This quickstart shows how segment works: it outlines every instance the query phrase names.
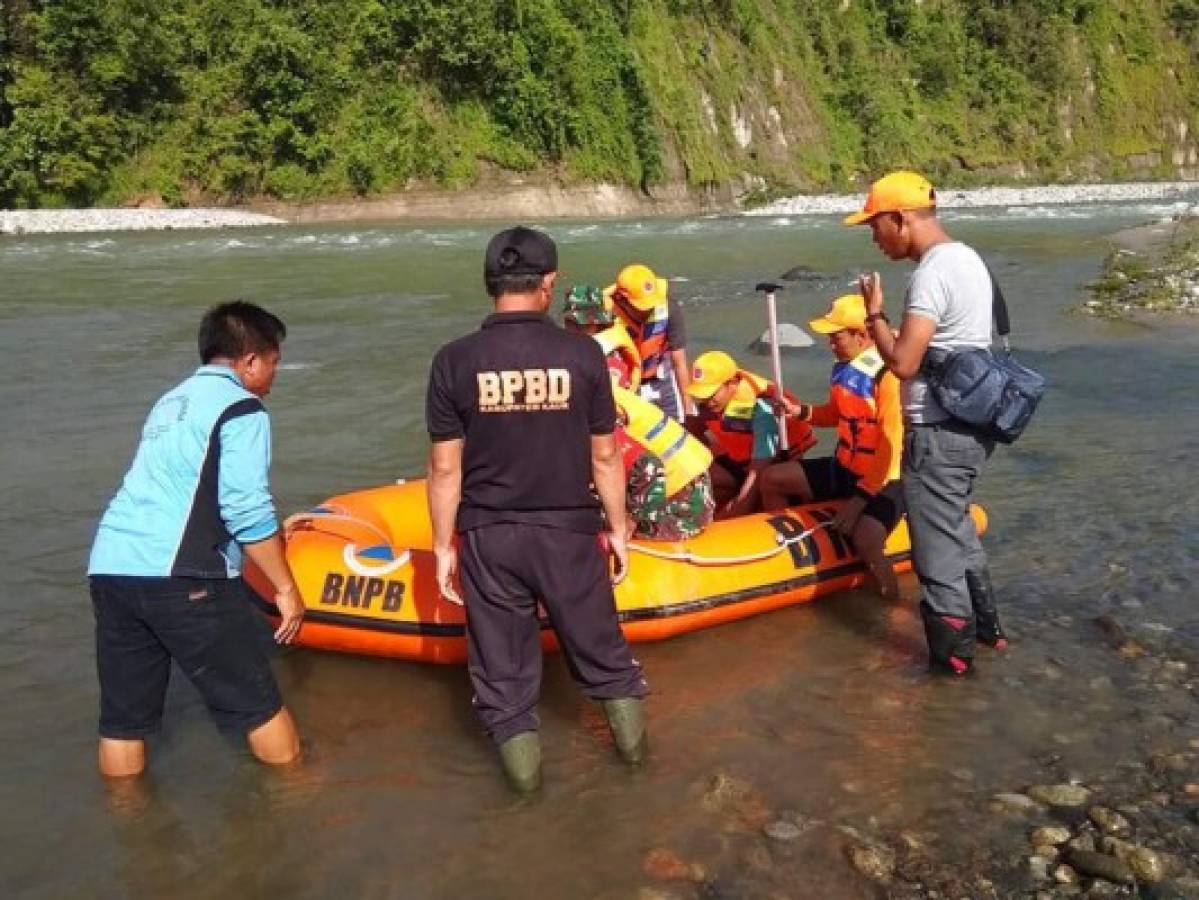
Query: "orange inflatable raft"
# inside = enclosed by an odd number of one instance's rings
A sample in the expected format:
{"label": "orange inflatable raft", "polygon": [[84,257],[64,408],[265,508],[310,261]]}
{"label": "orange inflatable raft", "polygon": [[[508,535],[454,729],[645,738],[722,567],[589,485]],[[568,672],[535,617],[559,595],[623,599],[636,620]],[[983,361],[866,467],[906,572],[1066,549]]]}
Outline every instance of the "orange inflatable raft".
{"label": "orange inflatable raft", "polygon": [[[432,538],[423,479],[336,496],[287,522],[287,554],[307,610],[296,644],[335,651],[444,663],[465,662],[464,609],[441,598],[435,586]],[[827,527],[840,504],[820,503],[714,523],[700,536],[681,543],[633,542],[628,575],[616,589],[616,604],[624,632],[631,641],[653,641],[751,616],[865,583],[865,567],[841,536]],[[901,521],[888,540],[886,551],[900,571],[910,568],[907,524]],[[250,565],[245,575],[268,613],[274,612],[269,582]],[[971,510],[980,533],[986,527],[986,515],[980,507]],[[548,650],[556,647],[552,629],[543,628],[543,643]]]}

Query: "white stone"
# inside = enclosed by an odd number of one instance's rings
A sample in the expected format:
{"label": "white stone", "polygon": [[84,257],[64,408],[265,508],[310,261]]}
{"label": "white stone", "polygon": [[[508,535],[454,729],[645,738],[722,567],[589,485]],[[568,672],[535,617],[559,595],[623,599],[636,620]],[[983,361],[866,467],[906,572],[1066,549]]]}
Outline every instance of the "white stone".
{"label": "white stone", "polygon": [[783,128],[781,115],[776,106],[770,106],[767,110],[767,117],[770,123],[774,138],[781,146],[786,147],[788,144]]}
{"label": "white stone", "polygon": [[705,120],[710,131],[714,133],[718,132],[718,125],[713,101],[706,91],[701,89],[700,98]]}
{"label": "white stone", "polygon": [[[810,335],[799,326],[791,323],[780,323],[778,329],[779,349],[798,349],[813,346],[816,342]],[[768,328],[762,334],[756,343],[766,348],[770,346],[770,333]]]}
{"label": "white stone", "polygon": [[747,149],[752,142],[753,138],[752,127],[747,117],[742,115],[734,103],[730,108],[730,119],[733,128],[734,136],[739,146],[743,149]]}

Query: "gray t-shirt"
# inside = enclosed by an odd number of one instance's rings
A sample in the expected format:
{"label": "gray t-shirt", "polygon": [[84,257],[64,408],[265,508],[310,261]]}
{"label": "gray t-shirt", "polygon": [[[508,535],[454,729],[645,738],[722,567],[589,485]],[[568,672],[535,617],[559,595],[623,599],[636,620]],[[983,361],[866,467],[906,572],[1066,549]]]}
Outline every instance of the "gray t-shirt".
{"label": "gray t-shirt", "polygon": [[[929,346],[951,350],[986,348],[991,344],[993,286],[990,275],[983,261],[973,249],[959,241],[934,246],[925,253],[910,279],[905,299],[905,313],[933,319],[937,326]],[[930,394],[925,378],[918,374],[902,383],[901,395],[905,421],[915,424],[930,424],[943,421],[950,417]]]}

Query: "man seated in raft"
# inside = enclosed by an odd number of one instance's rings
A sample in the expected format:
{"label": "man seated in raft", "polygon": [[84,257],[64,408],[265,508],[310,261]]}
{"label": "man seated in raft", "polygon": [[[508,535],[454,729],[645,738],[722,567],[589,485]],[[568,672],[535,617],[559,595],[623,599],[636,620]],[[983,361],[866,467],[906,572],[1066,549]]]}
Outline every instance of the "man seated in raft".
{"label": "man seated in raft", "polygon": [[903,442],[903,425],[898,380],[886,367],[866,329],[864,300],[860,294],[848,294],[835,299],[826,315],[808,322],[813,332],[827,335],[830,348],[837,361],[831,370],[829,402],[818,406],[781,401],[789,415],[818,427],[837,428],[838,438],[834,456],[783,462],[768,467],[760,476],[762,505],[765,510],[781,509],[792,503],[846,499],[831,526],[848,536],[876,579],[881,594],[888,599],[898,599],[898,584],[892,565],[884,554],[885,540],[905,510],[899,477]]}
{"label": "man seated in raft", "polygon": [[616,438],[624,461],[627,483],[626,503],[632,535],[641,539],[679,541],[698,535],[713,519],[715,505],[708,468],[713,457],[705,446],[659,408],[632,391],[640,375],[635,360],[627,351],[635,352],[625,330],[615,319],[599,290],[587,287],[576,287],[566,296],[564,322],[567,329],[588,333],[604,348],[612,377],[617,416]]}
{"label": "man seated in raft", "polygon": [[[738,368],[736,361],[725,352],[710,351],[697,358],[692,369],[688,393],[698,404],[700,413],[689,426],[704,436],[715,454],[710,470],[717,503],[717,520],[756,512],[760,507],[759,474],[780,457],[781,445],[779,424],[773,407],[780,394],[775,385],[762,377]],[[787,424],[787,454],[798,456],[816,443],[807,422],[792,417]]]}

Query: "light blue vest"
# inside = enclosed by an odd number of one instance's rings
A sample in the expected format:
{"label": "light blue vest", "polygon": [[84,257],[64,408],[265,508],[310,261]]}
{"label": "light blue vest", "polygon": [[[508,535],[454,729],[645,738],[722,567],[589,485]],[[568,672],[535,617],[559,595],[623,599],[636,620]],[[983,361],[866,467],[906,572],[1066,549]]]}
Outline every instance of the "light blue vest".
{"label": "light blue vest", "polygon": [[119,489],[100,521],[88,567],[88,575],[231,578],[240,574],[242,544],[265,540],[279,529],[269,489],[270,441],[269,418],[260,400],[244,388],[233,371],[226,366],[206,365],[157,401],[147,417],[136,456]]}

